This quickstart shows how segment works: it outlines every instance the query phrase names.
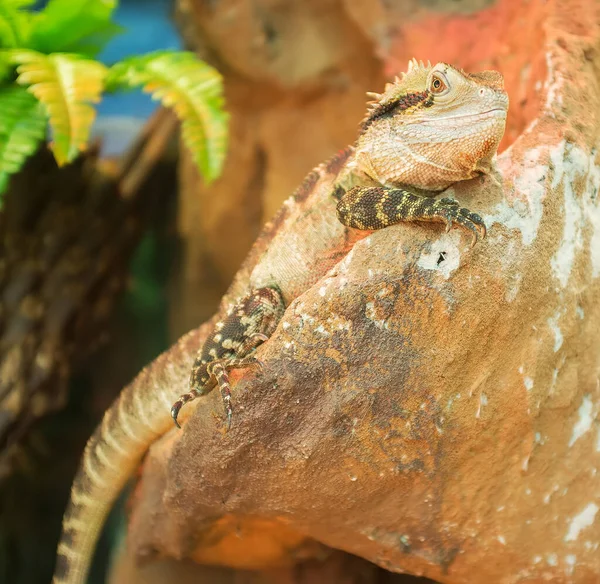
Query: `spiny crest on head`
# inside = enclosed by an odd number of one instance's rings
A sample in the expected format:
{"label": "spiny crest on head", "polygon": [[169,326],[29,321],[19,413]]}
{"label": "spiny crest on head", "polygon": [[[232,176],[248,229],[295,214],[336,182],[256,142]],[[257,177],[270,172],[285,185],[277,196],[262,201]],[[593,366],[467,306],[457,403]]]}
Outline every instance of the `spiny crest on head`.
{"label": "spiny crest on head", "polygon": [[383,93],[367,92],[367,96],[373,100],[367,103],[367,112],[365,117],[360,124],[363,131],[368,127],[373,120],[389,111],[398,104],[399,99],[410,94],[421,94],[427,90],[426,83],[427,77],[432,67],[428,60],[426,64],[413,58],[409,61],[407,72],[395,77],[394,81],[386,84]]}

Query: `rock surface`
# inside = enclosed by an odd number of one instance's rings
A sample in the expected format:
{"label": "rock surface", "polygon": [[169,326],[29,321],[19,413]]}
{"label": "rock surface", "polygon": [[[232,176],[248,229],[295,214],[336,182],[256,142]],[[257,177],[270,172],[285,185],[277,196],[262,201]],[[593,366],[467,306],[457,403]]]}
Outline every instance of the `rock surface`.
{"label": "rock surface", "polygon": [[[511,115],[520,134],[498,158],[498,174],[484,182],[472,181],[455,187],[455,196],[483,215],[490,233],[471,251],[464,236],[421,226],[397,226],[366,236],[329,274],[292,303],[273,337],[258,350],[265,369],[237,375],[234,391],[235,419],[229,434],[219,433],[211,412],[223,411],[217,391],[198,404],[182,432],[172,431],[154,445],[147,458],[135,500],[128,545],[139,558],[153,554],[235,566],[289,562],[316,542],[363,557],[391,571],[422,574],[443,583],[596,582],[600,579],[600,351],[600,156],[600,16],[596,2],[504,2],[469,17],[452,17],[442,26],[421,26],[433,40],[442,29],[471,35],[476,48],[489,38],[491,22],[502,10],[506,21],[491,40],[512,99]],[[173,350],[174,362],[191,355],[207,329],[201,328]],[[165,385],[183,387],[186,371],[179,366],[162,373]],[[403,48],[422,59],[444,57],[442,38],[435,50]],[[397,30],[390,46],[403,38]],[[280,549],[268,558],[263,551]]]}
{"label": "rock surface", "polygon": [[[385,572],[369,562],[341,552],[332,552],[322,557],[293,566],[276,568],[264,571],[243,571],[213,566],[202,566],[190,561],[162,560],[150,563],[142,568],[135,565],[133,558],[124,553],[118,559],[113,568],[110,580],[111,584],[163,584],[167,582],[176,582],[180,584],[337,584],[402,584],[415,583],[414,579],[404,575],[396,575]],[[426,584],[427,580],[419,579],[420,584]]]}

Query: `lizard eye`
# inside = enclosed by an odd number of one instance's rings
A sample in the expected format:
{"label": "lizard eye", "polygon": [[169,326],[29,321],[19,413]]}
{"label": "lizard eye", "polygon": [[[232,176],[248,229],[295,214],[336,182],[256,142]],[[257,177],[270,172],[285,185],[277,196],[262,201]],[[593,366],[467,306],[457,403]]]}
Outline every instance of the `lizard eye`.
{"label": "lizard eye", "polygon": [[437,76],[433,76],[431,83],[430,90],[433,94],[439,94],[444,92],[447,88],[445,81],[441,77]]}

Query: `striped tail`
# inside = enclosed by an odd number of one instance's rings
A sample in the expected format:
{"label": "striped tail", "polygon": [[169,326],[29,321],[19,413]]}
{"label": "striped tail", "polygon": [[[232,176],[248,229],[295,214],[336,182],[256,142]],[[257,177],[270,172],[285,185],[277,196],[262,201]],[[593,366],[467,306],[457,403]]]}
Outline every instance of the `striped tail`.
{"label": "striped tail", "polygon": [[85,584],[96,544],[106,518],[119,494],[136,469],[141,459],[153,441],[174,427],[170,412],[172,403],[186,386],[191,364],[188,356],[193,354],[199,340],[198,331],[192,331],[140,373],[132,383],[124,389],[120,396],[106,413],[101,424],[87,443],[79,469],[74,480],[69,503],[63,519],[63,528],[57,551],[57,557],[53,584]]}

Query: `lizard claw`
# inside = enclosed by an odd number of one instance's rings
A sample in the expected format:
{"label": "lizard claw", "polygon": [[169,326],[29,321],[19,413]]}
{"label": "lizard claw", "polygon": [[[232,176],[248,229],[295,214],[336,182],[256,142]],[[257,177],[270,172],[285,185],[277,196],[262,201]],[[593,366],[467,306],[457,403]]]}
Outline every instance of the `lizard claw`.
{"label": "lizard claw", "polygon": [[177,428],[181,429],[181,426],[178,421],[178,413],[182,406],[181,400],[179,400],[172,406],[171,411],[171,416]]}
{"label": "lizard claw", "polygon": [[193,389],[189,392],[181,395],[176,402],[172,405],[171,412],[171,416],[173,419],[176,426],[181,429],[181,426],[178,421],[178,415],[182,407],[187,403],[194,400],[201,394],[197,389]]}
{"label": "lizard claw", "polygon": [[263,371],[265,366],[263,361],[255,357],[252,357],[250,358],[252,362],[251,364],[255,364],[259,366],[261,370],[262,371]]}
{"label": "lizard claw", "polygon": [[459,202],[455,199],[445,197],[439,200],[440,205],[441,204],[448,207],[458,207],[460,206]]}
{"label": "lizard claw", "polygon": [[448,232],[455,224],[465,230],[469,231],[472,235],[471,248],[476,244],[479,238],[484,239],[486,236],[486,227],[482,218],[476,213],[472,212],[468,209],[460,206],[457,200],[444,198],[437,201],[438,208],[440,208],[440,216],[446,224],[446,232]]}

